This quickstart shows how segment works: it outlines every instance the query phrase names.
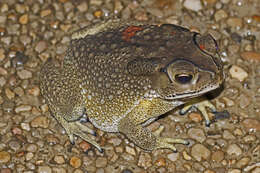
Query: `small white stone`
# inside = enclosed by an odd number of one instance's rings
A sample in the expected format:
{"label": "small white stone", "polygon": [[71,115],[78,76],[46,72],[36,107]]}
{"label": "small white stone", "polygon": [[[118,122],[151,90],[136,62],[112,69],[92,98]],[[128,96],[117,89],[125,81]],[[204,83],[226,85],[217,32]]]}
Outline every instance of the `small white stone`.
{"label": "small white stone", "polygon": [[185,8],[195,11],[198,11],[202,9],[202,5],[200,0],[185,0],[183,5],[184,5]]}
{"label": "small white stone", "polygon": [[245,70],[238,66],[234,65],[230,68],[229,73],[231,74],[232,78],[238,79],[240,82],[244,81],[248,76],[248,74]]}

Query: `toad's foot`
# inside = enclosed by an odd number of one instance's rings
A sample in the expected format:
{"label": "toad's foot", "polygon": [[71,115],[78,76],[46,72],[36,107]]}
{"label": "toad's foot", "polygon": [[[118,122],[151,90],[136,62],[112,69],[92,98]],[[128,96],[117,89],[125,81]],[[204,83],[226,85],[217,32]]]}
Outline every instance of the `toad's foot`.
{"label": "toad's foot", "polygon": [[158,137],[157,140],[157,142],[156,149],[163,148],[167,148],[173,150],[173,152],[177,152],[177,150],[174,145],[175,144],[180,144],[189,145],[189,141],[187,140],[181,139],[175,138],[177,139],[172,138],[160,137],[161,132],[165,129],[163,128],[165,127],[161,126],[154,132],[153,133],[154,135]]}
{"label": "toad's foot", "polygon": [[219,112],[217,112],[215,107],[210,101],[205,99],[206,98],[200,97],[202,98],[195,98],[190,102],[189,102],[181,109],[180,114],[183,115],[190,111],[193,107],[194,108],[198,110],[199,110],[205,119],[205,123],[207,127],[209,127],[211,123],[209,116],[207,112],[206,108],[209,108],[211,111],[216,117],[213,119],[217,119],[217,116],[225,117],[229,117],[229,115],[227,111]]}
{"label": "toad's foot", "polygon": [[67,121],[63,118],[59,116],[56,116],[57,119],[61,124],[64,128],[66,132],[69,137],[71,143],[74,144],[74,135],[78,136],[84,140],[85,141],[91,144],[97,148],[102,154],[103,150],[94,140],[90,139],[90,137],[86,134],[88,133],[92,135],[96,136],[96,135],[95,131],[82,124],[78,121],[69,122]]}

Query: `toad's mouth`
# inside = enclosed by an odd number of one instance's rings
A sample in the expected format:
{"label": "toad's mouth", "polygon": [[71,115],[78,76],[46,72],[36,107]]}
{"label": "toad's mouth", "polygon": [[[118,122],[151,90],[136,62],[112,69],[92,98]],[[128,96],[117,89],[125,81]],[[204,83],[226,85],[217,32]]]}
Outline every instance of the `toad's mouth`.
{"label": "toad's mouth", "polygon": [[186,92],[179,94],[173,94],[165,96],[164,95],[164,99],[169,100],[173,100],[184,99],[184,100],[200,96],[204,94],[214,90],[218,88],[222,85],[223,82],[219,82],[219,83],[202,88],[199,89],[201,90],[189,91],[191,92]]}

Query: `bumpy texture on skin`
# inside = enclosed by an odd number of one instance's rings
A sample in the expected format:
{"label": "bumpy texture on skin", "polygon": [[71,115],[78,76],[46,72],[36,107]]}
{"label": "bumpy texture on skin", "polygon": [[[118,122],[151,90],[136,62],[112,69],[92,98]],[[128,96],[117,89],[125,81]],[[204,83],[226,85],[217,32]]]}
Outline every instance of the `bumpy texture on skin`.
{"label": "bumpy texture on skin", "polygon": [[96,127],[108,132],[120,132],[124,134],[136,144],[140,147],[147,150],[151,150],[159,148],[168,148],[176,150],[174,146],[169,143],[187,143],[186,141],[177,139],[163,138],[147,130],[144,126],[152,122],[159,116],[186,102],[190,98],[199,96],[218,87],[223,82],[223,75],[222,64],[217,54],[217,46],[214,39],[209,35],[202,35],[191,32],[187,29],[174,25],[167,24],[161,25],[153,25],[133,21],[129,22],[117,20],[110,20],[83,29],[73,34],[71,43],[68,49],[62,67],[55,67],[50,60],[43,67],[41,73],[41,88],[42,94],[46,100],[53,114],[66,130],[70,138],[74,134],[79,136],[91,143],[100,149],[98,145],[81,132],[77,122],[80,117],[85,113],[89,119]]}

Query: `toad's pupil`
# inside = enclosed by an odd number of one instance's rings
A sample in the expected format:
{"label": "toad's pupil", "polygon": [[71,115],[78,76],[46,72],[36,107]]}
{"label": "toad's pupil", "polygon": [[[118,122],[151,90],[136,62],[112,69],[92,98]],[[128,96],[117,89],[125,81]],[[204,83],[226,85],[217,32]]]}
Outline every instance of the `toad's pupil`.
{"label": "toad's pupil", "polygon": [[175,76],[175,80],[179,83],[182,84],[186,84],[190,82],[192,80],[193,76],[189,74],[178,74]]}

